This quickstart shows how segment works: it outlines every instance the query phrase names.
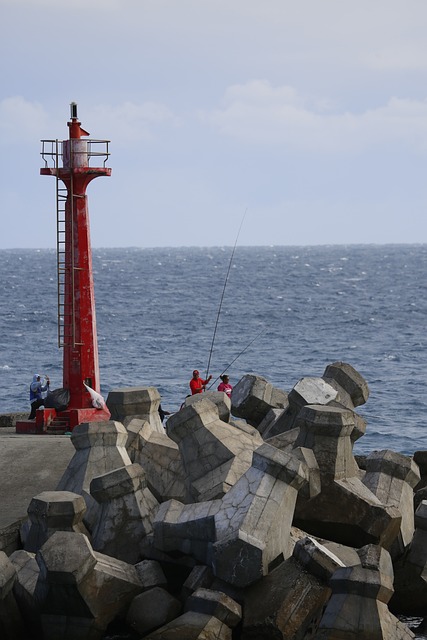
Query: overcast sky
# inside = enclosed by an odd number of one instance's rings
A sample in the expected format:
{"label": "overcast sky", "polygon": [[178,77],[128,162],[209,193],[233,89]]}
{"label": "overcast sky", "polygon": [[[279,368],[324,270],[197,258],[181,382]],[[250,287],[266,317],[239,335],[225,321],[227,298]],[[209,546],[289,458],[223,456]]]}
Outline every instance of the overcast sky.
{"label": "overcast sky", "polygon": [[41,175],[40,139],[67,139],[70,101],[77,101],[79,119],[92,138],[111,140],[111,178],[98,178],[88,186],[92,246],[96,247],[213,246],[233,245],[243,216],[247,210],[238,245],[289,245],[427,242],[427,0],[70,0],[0,0],[0,134],[0,207],[3,221],[0,248],[54,247],[56,242],[55,179]]}

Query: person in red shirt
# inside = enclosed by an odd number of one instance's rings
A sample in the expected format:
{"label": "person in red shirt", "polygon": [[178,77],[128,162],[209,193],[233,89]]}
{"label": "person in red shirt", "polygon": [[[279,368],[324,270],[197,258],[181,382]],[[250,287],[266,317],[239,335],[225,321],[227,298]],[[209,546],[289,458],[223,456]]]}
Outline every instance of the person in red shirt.
{"label": "person in red shirt", "polygon": [[201,378],[198,370],[193,370],[193,376],[189,383],[192,395],[200,393],[204,391],[207,384],[211,379],[213,375],[211,375],[205,380]]}
{"label": "person in red shirt", "polygon": [[229,384],[229,376],[225,374],[221,375],[220,376],[221,382],[217,388],[217,390],[221,392],[225,392],[228,397],[231,397],[231,393],[233,388],[231,384]]}

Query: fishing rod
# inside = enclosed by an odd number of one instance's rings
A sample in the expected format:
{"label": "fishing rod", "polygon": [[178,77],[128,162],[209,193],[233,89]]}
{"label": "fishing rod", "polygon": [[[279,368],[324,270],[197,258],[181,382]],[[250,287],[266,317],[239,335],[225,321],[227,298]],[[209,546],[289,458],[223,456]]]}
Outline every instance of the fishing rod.
{"label": "fishing rod", "polygon": [[248,344],[232,361],[223,371],[210,385],[208,388],[208,390],[215,384],[234,363],[259,337],[266,331],[266,328],[263,328]]}
{"label": "fishing rod", "polygon": [[218,325],[220,315],[223,301],[226,287],[228,280],[235,251],[242,226],[247,212],[247,208],[246,208],[240,224],[230,259],[226,276],[221,297],[214,329],[211,346],[209,354],[208,362],[206,372],[206,379],[209,375],[209,371],[214,344]]}

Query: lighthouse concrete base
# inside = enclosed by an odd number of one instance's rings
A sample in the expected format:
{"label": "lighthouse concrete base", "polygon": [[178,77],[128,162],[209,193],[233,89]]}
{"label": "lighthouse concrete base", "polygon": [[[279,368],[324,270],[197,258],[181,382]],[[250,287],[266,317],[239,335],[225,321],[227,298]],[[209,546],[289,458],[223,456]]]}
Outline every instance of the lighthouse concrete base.
{"label": "lighthouse concrete base", "polygon": [[101,422],[111,420],[111,413],[105,405],[103,409],[99,409],[91,407],[83,408],[69,408],[62,412],[58,413],[58,418],[68,421],[69,430],[72,431],[74,427],[80,424],[88,422]]}
{"label": "lighthouse concrete base", "polygon": [[36,411],[36,418],[33,420],[25,420],[17,421],[15,429],[17,434],[61,434],[66,432],[70,432],[79,424],[90,422],[101,422],[111,420],[111,413],[105,405],[103,409],[99,409],[91,407],[81,408],[69,408],[64,411],[58,412],[54,409],[48,408],[41,408]]}
{"label": "lighthouse concrete base", "polygon": [[57,415],[56,410],[51,408],[43,409],[45,408],[36,410],[36,418],[32,420],[22,420],[16,422],[16,434],[40,434],[47,433],[48,428],[53,422]]}

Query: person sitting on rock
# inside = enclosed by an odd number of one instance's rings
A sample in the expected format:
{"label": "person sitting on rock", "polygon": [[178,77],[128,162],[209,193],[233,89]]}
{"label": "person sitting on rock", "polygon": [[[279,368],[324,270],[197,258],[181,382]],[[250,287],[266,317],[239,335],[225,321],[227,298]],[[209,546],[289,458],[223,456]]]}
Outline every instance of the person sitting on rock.
{"label": "person sitting on rock", "polygon": [[193,376],[189,383],[192,395],[196,394],[201,393],[205,390],[206,386],[213,376],[211,375],[205,380],[201,378],[198,370],[193,370]]}
{"label": "person sitting on rock", "polygon": [[36,417],[36,411],[39,407],[44,406],[45,401],[44,394],[46,392],[49,390],[50,381],[48,377],[46,376],[44,385],[41,381],[41,376],[38,374],[34,374],[33,379],[30,385],[30,399],[31,411],[28,419],[31,420]]}

